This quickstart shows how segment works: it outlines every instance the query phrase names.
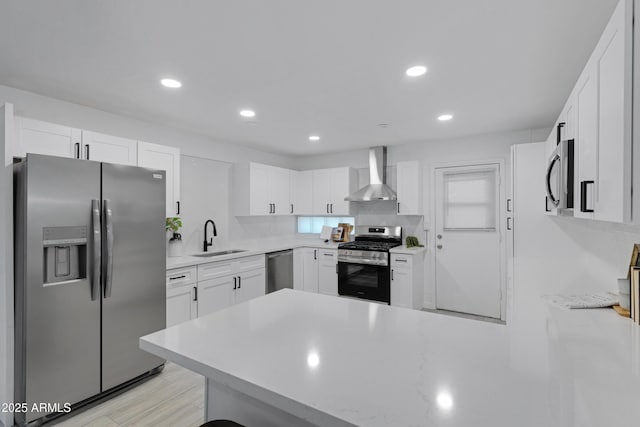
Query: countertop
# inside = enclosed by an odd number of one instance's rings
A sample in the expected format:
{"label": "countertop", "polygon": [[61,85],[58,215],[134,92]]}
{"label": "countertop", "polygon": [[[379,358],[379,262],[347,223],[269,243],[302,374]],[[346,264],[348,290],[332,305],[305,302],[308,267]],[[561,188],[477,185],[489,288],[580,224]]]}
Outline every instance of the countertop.
{"label": "countertop", "polygon": [[426,252],[426,247],[413,247],[409,248],[405,245],[401,245],[390,249],[390,253],[393,254],[404,254],[411,255],[420,254]]}
{"label": "countertop", "polygon": [[140,338],[141,348],[264,401],[285,402],[289,412],[322,425],[405,426],[574,426],[637,425],[640,418],[640,328],[610,309],[565,310],[549,306],[540,301],[516,313],[508,325],[503,325],[285,289]]}
{"label": "countertop", "polygon": [[254,239],[248,240],[239,240],[227,243],[223,245],[216,245],[210,248],[208,252],[214,252],[234,249],[245,250],[242,252],[212,257],[197,257],[190,255],[186,255],[179,257],[167,257],[166,262],[166,270],[173,269],[242,257],[257,255],[302,247],[310,247],[324,249],[337,249],[339,243],[331,241],[326,243],[321,239],[317,237],[305,237],[293,236],[295,237]]}

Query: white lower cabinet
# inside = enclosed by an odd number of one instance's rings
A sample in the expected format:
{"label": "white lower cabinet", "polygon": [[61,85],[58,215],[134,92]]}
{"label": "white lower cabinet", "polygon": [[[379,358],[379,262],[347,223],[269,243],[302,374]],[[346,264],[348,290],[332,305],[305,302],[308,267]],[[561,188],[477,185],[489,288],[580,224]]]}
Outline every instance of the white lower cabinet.
{"label": "white lower cabinet", "polygon": [[318,270],[318,292],[324,294],[338,296],[337,254],[337,250],[331,249],[319,249]]}
{"label": "white lower cabinet", "polygon": [[294,251],[294,289],[303,290],[309,292],[320,293],[330,295],[338,295],[337,269],[337,249],[296,248]]}
{"label": "white lower cabinet", "polygon": [[191,267],[168,270],[166,276],[166,282],[167,288],[166,297],[167,301],[166,310],[166,326],[169,327],[196,318],[198,314],[196,271],[196,266]]}
{"label": "white lower cabinet", "polygon": [[425,251],[420,251],[413,254],[391,254],[391,305],[394,306],[415,309],[421,309],[424,302],[424,257]]}
{"label": "white lower cabinet", "polygon": [[266,285],[265,262],[264,254],[249,257],[245,257],[199,265],[198,270],[198,316],[202,316],[260,296],[265,295]]}

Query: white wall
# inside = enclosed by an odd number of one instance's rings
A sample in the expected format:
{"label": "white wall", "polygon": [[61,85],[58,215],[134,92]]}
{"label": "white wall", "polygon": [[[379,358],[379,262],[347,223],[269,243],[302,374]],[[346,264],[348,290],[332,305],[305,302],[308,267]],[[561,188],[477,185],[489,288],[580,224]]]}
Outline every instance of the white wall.
{"label": "white wall", "polygon": [[[11,147],[13,133],[11,132],[13,125],[13,105],[7,104],[0,108],[0,151],[3,155],[3,161],[0,167],[0,228],[4,231],[0,240],[0,402],[12,402],[13,392],[13,332],[14,328],[13,313],[13,223],[12,176],[11,151],[5,147]],[[7,413],[0,413],[0,422],[10,426],[12,422],[12,415]]]}

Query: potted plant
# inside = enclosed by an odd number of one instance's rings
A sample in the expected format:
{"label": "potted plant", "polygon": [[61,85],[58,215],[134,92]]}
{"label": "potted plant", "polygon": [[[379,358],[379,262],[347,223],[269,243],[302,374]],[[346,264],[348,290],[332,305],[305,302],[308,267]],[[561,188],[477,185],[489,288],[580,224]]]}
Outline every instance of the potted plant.
{"label": "potted plant", "polygon": [[182,220],[178,217],[167,217],[165,227],[166,231],[170,231],[172,235],[168,243],[168,256],[175,257],[182,256],[183,252],[183,246],[182,242],[181,235],[178,231],[182,226]]}

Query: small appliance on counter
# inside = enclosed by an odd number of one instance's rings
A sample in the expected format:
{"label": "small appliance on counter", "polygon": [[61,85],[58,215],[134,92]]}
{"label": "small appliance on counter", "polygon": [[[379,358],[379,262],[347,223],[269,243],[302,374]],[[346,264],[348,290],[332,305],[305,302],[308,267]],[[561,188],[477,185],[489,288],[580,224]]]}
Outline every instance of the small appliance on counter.
{"label": "small appliance on counter", "polygon": [[382,302],[390,304],[390,260],[389,254],[390,248],[402,245],[402,228],[385,226],[356,226],[356,236],[353,242],[343,243],[338,246],[338,294],[344,296],[349,296]]}

